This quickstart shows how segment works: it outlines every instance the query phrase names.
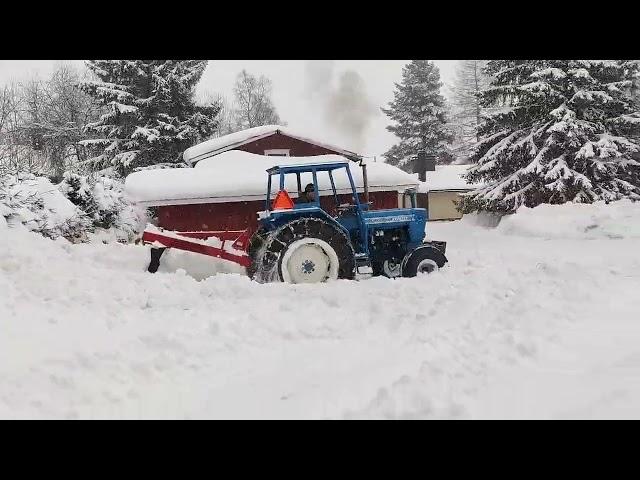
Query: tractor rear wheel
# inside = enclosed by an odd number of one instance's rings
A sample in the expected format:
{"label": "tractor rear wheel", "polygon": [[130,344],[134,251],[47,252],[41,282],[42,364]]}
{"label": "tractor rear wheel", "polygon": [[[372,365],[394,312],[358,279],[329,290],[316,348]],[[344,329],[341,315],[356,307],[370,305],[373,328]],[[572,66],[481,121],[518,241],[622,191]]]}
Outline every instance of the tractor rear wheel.
{"label": "tractor rear wheel", "polygon": [[260,258],[256,259],[258,263],[256,279],[263,282],[274,281],[280,281],[290,283],[318,283],[333,279],[353,279],[355,275],[355,260],[353,248],[346,234],[335,226],[321,219],[315,218],[304,218],[291,221],[273,232],[265,239]]}
{"label": "tractor rear wheel", "polygon": [[435,272],[444,266],[447,262],[445,255],[435,247],[428,245],[423,245],[410,252],[405,258],[402,263],[402,277],[414,277],[418,274],[429,273]]}
{"label": "tractor rear wheel", "polygon": [[250,279],[254,278],[259,267],[258,263],[260,259],[259,257],[260,251],[264,244],[265,240],[268,236],[268,232],[262,228],[259,228],[251,237],[248,244],[247,249],[247,253],[251,260],[251,264],[247,268],[247,273]]}

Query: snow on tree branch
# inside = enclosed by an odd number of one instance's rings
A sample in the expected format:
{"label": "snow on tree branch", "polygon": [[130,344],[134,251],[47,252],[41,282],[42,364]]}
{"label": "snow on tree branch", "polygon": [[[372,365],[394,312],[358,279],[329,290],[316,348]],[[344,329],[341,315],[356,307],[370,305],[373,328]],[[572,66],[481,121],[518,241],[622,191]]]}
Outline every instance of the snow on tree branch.
{"label": "snow on tree branch", "polygon": [[468,171],[468,180],[485,182],[485,186],[464,197],[461,207],[464,211],[488,210],[510,212],[522,205],[531,207],[542,203],[591,202],[600,199],[609,201],[624,198],[640,199],[640,117],[630,91],[633,80],[638,74],[640,66],[636,61],[520,60],[489,61],[486,70],[494,76],[491,86],[479,94],[482,106],[501,106],[507,101],[511,109],[487,115],[487,120],[480,130],[483,140],[476,146],[473,159],[478,164]]}

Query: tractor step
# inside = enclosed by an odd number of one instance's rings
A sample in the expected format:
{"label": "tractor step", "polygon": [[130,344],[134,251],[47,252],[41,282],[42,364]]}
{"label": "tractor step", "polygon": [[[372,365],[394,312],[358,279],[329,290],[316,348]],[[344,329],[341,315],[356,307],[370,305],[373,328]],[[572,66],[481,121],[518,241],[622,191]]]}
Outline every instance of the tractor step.
{"label": "tractor step", "polygon": [[365,254],[355,254],[356,272],[356,277],[359,279],[371,278],[373,275],[373,270],[370,258]]}
{"label": "tractor step", "polygon": [[357,274],[360,275],[373,275],[373,270],[371,266],[367,265],[357,266]]}

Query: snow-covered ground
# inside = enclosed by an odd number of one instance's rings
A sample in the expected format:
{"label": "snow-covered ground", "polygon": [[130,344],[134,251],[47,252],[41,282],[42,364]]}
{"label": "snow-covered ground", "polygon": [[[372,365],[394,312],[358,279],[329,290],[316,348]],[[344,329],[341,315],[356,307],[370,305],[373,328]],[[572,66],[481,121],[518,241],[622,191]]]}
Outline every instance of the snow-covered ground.
{"label": "snow-covered ground", "polygon": [[[376,278],[357,282],[341,281],[320,285],[255,284],[221,261],[185,253],[167,252],[158,275],[145,273],[149,253],[143,246],[113,244],[70,244],[61,239],[54,241],[0,222],[0,418],[640,418],[640,203],[618,202],[610,205],[542,207],[507,218],[496,228],[485,228],[477,217],[451,223],[427,224],[428,237],[448,241],[449,266],[436,274],[409,279]],[[230,272],[207,277],[214,270]]]}

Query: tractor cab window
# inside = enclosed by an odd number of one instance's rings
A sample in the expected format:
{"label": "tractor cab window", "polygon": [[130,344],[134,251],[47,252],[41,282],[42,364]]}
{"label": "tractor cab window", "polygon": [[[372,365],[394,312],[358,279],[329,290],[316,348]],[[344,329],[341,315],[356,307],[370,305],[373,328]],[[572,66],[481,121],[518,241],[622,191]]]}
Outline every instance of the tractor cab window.
{"label": "tractor cab window", "polygon": [[286,184],[290,189],[292,196],[295,196],[294,202],[296,205],[313,203],[316,199],[312,172],[300,172],[298,173],[290,173],[286,175]]}
{"label": "tractor cab window", "polygon": [[[312,164],[306,166],[292,166],[286,165],[274,167],[268,170],[270,174],[269,187],[270,192],[267,198],[267,204],[276,195],[281,194],[281,207],[290,204],[292,209],[321,208],[331,215],[337,215],[358,214],[353,208],[357,208],[360,202],[353,194],[353,185],[349,171],[343,163],[338,165]],[[267,210],[271,207],[267,205]]]}
{"label": "tractor cab window", "polygon": [[332,171],[333,182],[337,193],[337,202],[338,206],[352,206],[356,204],[350,184],[349,178],[344,168],[340,168]]}
{"label": "tractor cab window", "polygon": [[[319,198],[315,190],[313,176],[312,172],[286,172],[284,175],[284,189],[293,202],[293,208],[306,208],[312,206],[318,206]],[[280,175],[274,175],[272,185],[272,195],[274,190],[279,192]],[[320,182],[320,177],[323,172],[318,172],[317,175],[319,184]]]}

